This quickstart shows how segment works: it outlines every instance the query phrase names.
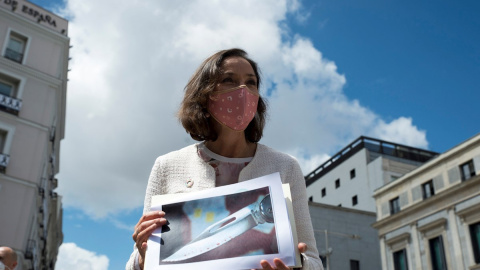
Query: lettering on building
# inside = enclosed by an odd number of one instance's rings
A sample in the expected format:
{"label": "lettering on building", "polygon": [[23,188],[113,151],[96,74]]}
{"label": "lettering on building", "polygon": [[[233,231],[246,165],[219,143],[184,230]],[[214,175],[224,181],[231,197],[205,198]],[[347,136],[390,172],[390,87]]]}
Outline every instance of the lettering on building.
{"label": "lettering on building", "polygon": [[[47,24],[56,28],[57,27],[55,19],[54,19],[49,15],[45,15],[37,10],[26,5],[23,5],[21,11],[23,13],[36,19],[37,23],[43,23],[41,22],[47,23]],[[16,11],[18,6],[18,2],[15,0],[3,0],[4,4],[8,5],[6,6],[11,6],[12,11]]]}

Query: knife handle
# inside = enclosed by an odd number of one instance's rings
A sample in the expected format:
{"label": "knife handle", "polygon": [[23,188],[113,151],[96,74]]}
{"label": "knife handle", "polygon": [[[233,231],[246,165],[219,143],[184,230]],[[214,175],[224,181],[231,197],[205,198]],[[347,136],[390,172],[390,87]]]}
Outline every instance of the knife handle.
{"label": "knife handle", "polygon": [[262,224],[266,222],[269,223],[273,223],[274,221],[273,209],[271,201],[270,194],[266,195],[262,200],[252,212],[253,215],[258,224]]}

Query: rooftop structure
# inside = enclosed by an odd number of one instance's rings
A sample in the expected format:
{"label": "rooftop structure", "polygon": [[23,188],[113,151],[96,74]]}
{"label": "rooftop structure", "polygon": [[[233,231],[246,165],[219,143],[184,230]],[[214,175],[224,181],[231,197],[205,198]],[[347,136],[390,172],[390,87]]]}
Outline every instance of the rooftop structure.
{"label": "rooftop structure", "polygon": [[335,168],[343,162],[364,148],[369,150],[370,152],[414,161],[423,163],[438,155],[439,153],[395,143],[364,136],[361,136],[334,155],[328,160],[307,175],[305,177],[307,187],[327,173]]}

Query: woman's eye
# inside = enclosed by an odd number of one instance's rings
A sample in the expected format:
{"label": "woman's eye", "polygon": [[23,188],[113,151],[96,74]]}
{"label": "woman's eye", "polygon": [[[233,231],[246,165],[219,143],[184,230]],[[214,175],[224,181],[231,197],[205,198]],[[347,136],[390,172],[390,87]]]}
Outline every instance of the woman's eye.
{"label": "woman's eye", "polygon": [[256,87],[257,86],[257,82],[254,80],[251,80],[247,81],[247,84],[252,85]]}
{"label": "woman's eye", "polygon": [[226,83],[233,82],[233,79],[229,77],[225,78],[222,80],[222,83]]}

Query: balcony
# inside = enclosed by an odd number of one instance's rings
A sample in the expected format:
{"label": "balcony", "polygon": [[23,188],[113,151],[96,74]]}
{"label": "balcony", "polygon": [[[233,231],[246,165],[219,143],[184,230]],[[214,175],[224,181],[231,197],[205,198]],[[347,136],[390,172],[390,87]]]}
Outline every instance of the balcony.
{"label": "balcony", "polygon": [[5,173],[6,168],[9,162],[10,156],[6,154],[0,153],[0,173]]}
{"label": "balcony", "polygon": [[19,99],[18,99],[8,96],[1,94],[0,95],[0,110],[2,110],[11,113],[17,116],[22,106],[22,101]]}
{"label": "balcony", "polygon": [[5,53],[4,57],[13,61],[20,63],[22,63],[23,57],[23,53],[20,53],[11,49],[7,48],[5,52]]}
{"label": "balcony", "polygon": [[29,260],[33,260],[36,256],[36,241],[31,239],[29,239],[27,245],[27,247],[25,253],[25,259]]}
{"label": "balcony", "polygon": [[57,188],[58,186],[58,179],[56,178],[51,177],[50,179],[51,183],[51,188],[52,190]]}

